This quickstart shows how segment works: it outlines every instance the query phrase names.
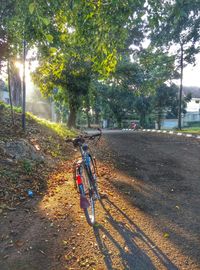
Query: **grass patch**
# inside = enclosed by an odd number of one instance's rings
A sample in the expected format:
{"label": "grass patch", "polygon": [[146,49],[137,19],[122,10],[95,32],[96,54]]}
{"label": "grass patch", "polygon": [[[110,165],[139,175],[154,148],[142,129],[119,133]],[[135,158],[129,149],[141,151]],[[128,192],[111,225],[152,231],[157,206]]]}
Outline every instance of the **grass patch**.
{"label": "grass patch", "polygon": [[199,134],[200,136],[200,127],[193,127],[189,128],[185,128],[180,131],[184,133]]}
{"label": "grass patch", "polygon": [[[10,111],[11,107],[10,105],[5,103],[2,101],[0,101],[0,107],[2,108],[9,109]],[[19,107],[13,106],[13,111],[19,113],[23,112],[22,111],[21,107]]]}
{"label": "grass patch", "polygon": [[[74,130],[72,130],[68,129],[66,125],[58,123],[55,123],[38,117],[29,112],[27,112],[26,115],[27,120],[33,120],[40,125],[41,125],[53,131],[54,133],[62,138],[66,138],[67,137],[71,138],[76,136],[77,134],[78,133]],[[0,110],[4,110],[5,108],[5,112],[8,113],[11,108],[9,104],[7,104],[2,101],[0,101]],[[14,112],[19,113],[23,112],[22,111],[21,107],[17,107],[13,106],[13,108]]]}
{"label": "grass patch", "polygon": [[56,123],[40,118],[37,117],[31,113],[27,113],[27,116],[31,119],[35,120],[35,121],[43,126],[44,126],[55,132],[58,135],[63,138],[69,137],[73,137],[76,136],[76,132],[72,130],[69,130],[64,124]]}

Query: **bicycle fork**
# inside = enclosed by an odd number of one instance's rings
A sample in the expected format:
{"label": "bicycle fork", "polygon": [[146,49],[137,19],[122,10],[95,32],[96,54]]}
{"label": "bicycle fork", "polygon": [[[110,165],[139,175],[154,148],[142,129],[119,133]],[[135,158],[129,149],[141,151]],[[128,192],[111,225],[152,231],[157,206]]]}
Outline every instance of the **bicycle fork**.
{"label": "bicycle fork", "polygon": [[89,207],[90,205],[90,203],[86,197],[84,188],[81,175],[80,168],[80,164],[78,164],[80,163],[76,164],[76,173],[77,171],[75,178],[76,176],[76,182],[80,195],[80,207],[83,209],[85,209]]}

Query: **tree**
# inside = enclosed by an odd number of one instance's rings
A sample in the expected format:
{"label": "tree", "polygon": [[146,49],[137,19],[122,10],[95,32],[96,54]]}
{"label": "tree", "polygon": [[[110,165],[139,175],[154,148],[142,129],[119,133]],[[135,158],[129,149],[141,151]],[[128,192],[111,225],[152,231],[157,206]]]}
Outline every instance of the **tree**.
{"label": "tree", "polygon": [[152,31],[151,36],[156,43],[164,44],[175,43],[179,44],[182,38],[184,37],[186,43],[190,43],[190,46],[187,50],[187,57],[194,53],[197,53],[199,50],[195,51],[196,46],[200,38],[199,27],[200,16],[199,9],[199,0],[189,1],[184,0],[174,1],[168,1],[167,3],[163,0],[162,1],[156,0],[155,1],[149,0],[148,13],[148,18],[149,26]]}
{"label": "tree", "polygon": [[[145,8],[145,0],[140,1],[134,0],[104,2],[106,1],[73,1],[75,0],[67,1],[55,0],[50,2],[45,0],[23,0],[15,1],[13,0],[3,1],[2,29],[5,30],[5,39],[9,48],[13,48],[21,54],[22,48],[22,40],[27,40],[28,48],[33,45],[37,46],[41,63],[44,63],[43,59],[48,59],[49,55],[48,48],[51,47],[51,52],[56,50],[62,60],[63,66],[63,73],[68,70],[70,63],[70,59],[76,58],[75,63],[85,62],[89,63],[89,72],[98,73],[101,77],[106,77],[114,70],[119,57],[120,52],[127,49],[128,45],[133,42],[137,44],[143,35],[141,30]],[[73,118],[70,113],[71,122],[74,126],[74,114],[80,104],[73,104],[77,99],[77,88],[68,83],[68,98],[70,98],[70,108],[73,112]],[[58,84],[60,73],[56,75],[52,67],[50,76],[54,77],[54,81],[49,89],[53,89],[53,84]],[[79,56],[83,53],[84,57],[77,60],[77,48],[81,51]],[[71,73],[72,78],[79,77]],[[64,90],[63,83],[59,83]],[[50,80],[48,80],[48,86],[50,86]],[[75,45],[77,44],[75,51]]]}
{"label": "tree", "polygon": [[[177,89],[177,94],[175,100],[174,98],[170,107],[171,108],[166,111],[166,117],[167,119],[178,118],[179,110],[179,104],[178,91],[178,87]],[[190,93],[185,96],[184,95],[182,99],[181,110],[181,118],[182,116],[182,115],[187,113],[186,107],[187,109],[187,103],[190,102],[190,101],[192,97],[191,93]]]}
{"label": "tree", "polygon": [[148,96],[140,95],[141,96],[137,96],[134,103],[134,108],[137,114],[139,115],[140,125],[144,128],[148,126],[148,121],[147,116],[151,113],[153,109],[152,104],[152,96]]}
{"label": "tree", "polygon": [[[76,3],[73,1],[72,5],[67,9],[67,4],[62,4],[60,10],[57,10],[54,16],[54,24],[48,27],[49,34],[47,36],[48,45],[52,44],[49,53],[46,44],[39,45],[39,50],[42,67],[37,70],[38,75],[35,80],[39,83],[43,93],[49,95],[55,86],[59,86],[63,89],[65,98],[68,99],[70,112],[68,124],[70,127],[75,125],[76,114],[78,109],[81,104],[81,98],[89,92],[90,75],[98,73],[101,78],[106,77],[114,70],[117,62],[118,51],[123,48],[124,40],[129,27],[133,27],[133,23],[142,19],[138,17],[140,12],[132,16],[131,6],[138,10],[138,6],[134,0],[124,4],[111,2],[106,4],[92,1]],[[112,15],[114,10],[118,12],[118,16],[116,21],[116,14]],[[139,6],[142,10],[144,3],[142,0]]]}
{"label": "tree", "polygon": [[21,79],[19,73],[19,68],[17,68],[15,64],[16,64],[15,60],[11,60],[13,61],[10,61],[10,81],[11,93],[13,105],[18,107],[22,106],[22,102],[21,85]]}
{"label": "tree", "polygon": [[101,93],[104,105],[106,103],[109,107],[115,120],[116,120],[118,127],[121,128],[122,126],[122,120],[126,119],[131,115],[133,114],[133,108],[134,96],[132,91],[114,84],[112,85],[103,85],[102,90],[101,88]]}
{"label": "tree", "polygon": [[179,98],[179,102],[178,125],[181,130],[181,117],[182,91],[183,71],[185,63],[195,63],[195,56],[200,50],[199,42],[200,38],[199,27],[200,20],[199,5],[199,0],[190,1],[181,0],[177,1],[172,1],[165,4],[160,1],[156,1],[153,3],[149,1],[150,5],[148,10],[149,16],[149,26],[151,30],[151,37],[155,45],[166,46],[168,51],[168,47],[174,44],[178,46],[178,48],[175,53],[178,57],[178,68],[180,68],[180,83]]}
{"label": "tree", "polygon": [[[61,101],[63,100],[68,103],[70,112],[68,120],[68,127],[75,127],[76,115],[78,110],[81,105],[82,100],[81,97],[87,94],[90,82],[90,74],[89,70],[82,65],[74,67],[79,63],[75,62],[75,66],[72,59],[71,65],[67,62],[59,62],[57,58],[53,59],[49,58],[49,59],[45,58],[42,64],[36,71],[34,75],[34,81],[37,83],[44,95],[49,96],[53,96],[54,90],[56,86],[59,90],[59,91],[55,99]],[[59,70],[61,64],[61,70]],[[59,76],[57,72],[60,72]]]}
{"label": "tree", "polygon": [[155,96],[153,98],[153,107],[156,114],[156,120],[158,125],[158,129],[161,129],[161,121],[164,115],[164,113],[171,111],[173,107],[175,102],[177,102],[178,98],[178,87],[174,84],[170,85],[172,86],[166,86],[168,85],[164,84],[159,87],[156,90]]}
{"label": "tree", "polygon": [[175,72],[174,56],[170,56],[166,53],[159,49],[155,50],[152,46],[150,46],[146,49],[141,51],[140,55],[139,56],[139,63],[141,67],[142,75],[142,80],[140,88],[140,92],[144,93],[143,94],[147,93],[147,94],[155,92],[156,88],[157,88],[168,81],[170,81],[173,79],[177,78],[177,72]]}

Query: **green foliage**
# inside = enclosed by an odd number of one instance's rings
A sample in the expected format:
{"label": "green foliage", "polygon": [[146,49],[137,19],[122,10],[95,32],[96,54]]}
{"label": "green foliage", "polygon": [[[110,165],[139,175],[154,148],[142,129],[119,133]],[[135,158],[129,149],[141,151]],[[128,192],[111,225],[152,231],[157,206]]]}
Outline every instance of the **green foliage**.
{"label": "green foliage", "polygon": [[140,55],[139,61],[143,72],[143,81],[141,87],[140,92],[145,93],[152,93],[156,91],[154,90],[164,83],[172,79],[173,79],[177,78],[177,74],[175,71],[174,60],[175,60],[173,56],[169,56],[165,53],[164,53],[160,50],[154,51],[153,48],[149,47],[148,49],[142,51]]}
{"label": "green foliage", "polygon": [[[178,94],[179,89],[175,86],[174,87],[176,88],[177,94],[173,100],[172,101],[170,107],[170,111],[169,109],[166,113],[166,118],[170,119],[171,118],[177,118],[178,116],[178,107],[179,103]],[[186,112],[187,103],[191,100],[191,94],[189,94],[187,95],[182,98],[181,111],[182,114],[186,114],[187,110]]]}
{"label": "green foliage", "polygon": [[108,108],[106,109],[108,105],[110,110],[111,111],[114,118],[117,122],[119,128],[120,126],[121,128],[122,120],[127,118],[131,114],[133,114],[133,107],[134,97],[133,92],[129,90],[113,84],[112,86],[108,85],[102,85],[102,88],[100,89],[102,98],[102,103],[105,108],[105,113],[109,113]]}
{"label": "green foliage", "polygon": [[0,108],[2,109],[6,108],[6,104],[2,101],[0,101]]}
{"label": "green foliage", "polygon": [[[130,53],[129,45],[138,44],[150,28],[154,43],[161,45],[180,41],[184,33],[184,42],[192,41],[192,45],[186,47],[185,61],[193,61],[192,57],[197,51],[196,45],[199,38],[198,27],[199,17],[197,0],[186,3],[184,0],[167,2],[155,0],[148,0],[148,7],[145,0],[109,1],[71,1],[21,0],[17,1],[9,0],[3,2],[0,17],[0,50],[3,46],[5,50],[1,50],[0,59],[21,53],[22,41],[25,37],[29,48],[33,45],[37,46],[40,65],[34,75],[34,79],[45,96],[50,96],[63,107],[68,106],[70,113],[70,125],[74,126],[76,114],[83,107],[88,110],[91,106],[95,111],[96,115],[100,115],[101,106],[105,106],[104,113],[111,115],[120,123],[120,119],[134,110],[133,104],[136,94],[141,95],[135,103],[135,109],[139,112],[138,108],[143,108],[140,115],[143,123],[145,118],[151,107],[149,95],[154,92],[166,82],[176,77],[174,63],[175,57],[170,57],[160,49],[156,50],[151,46],[146,50],[138,51],[134,64],[129,61]],[[92,95],[90,91],[91,81],[94,79],[104,81],[101,91],[97,94],[94,90]],[[149,28],[142,28],[147,20]],[[107,101],[113,97],[113,102]],[[58,92],[54,93],[56,87]]]}
{"label": "green foliage", "polygon": [[32,15],[35,9],[35,2],[31,3],[29,5],[29,11],[31,15]]}
{"label": "green foliage", "polygon": [[175,85],[168,86],[164,84],[162,85],[156,89],[155,95],[153,98],[153,103],[154,111],[156,115],[156,120],[158,124],[158,127],[160,130],[161,126],[161,120],[166,112],[167,110],[170,114],[175,105],[178,109],[178,87]]}
{"label": "green foliage", "polygon": [[149,117],[150,113],[152,112],[153,108],[152,100],[153,100],[152,96],[148,96],[140,95],[141,96],[137,96],[134,103],[134,108],[139,117],[140,122],[140,126],[144,128],[148,127]]}
{"label": "green foliage", "polygon": [[171,1],[165,4],[162,3],[162,1],[150,1],[150,5],[148,9],[148,18],[149,26],[151,33],[151,37],[154,44],[161,45],[169,45],[173,43],[178,44],[184,44],[184,58],[185,62],[190,63],[194,63],[195,59],[195,55],[199,52],[199,42],[200,38],[199,27],[200,16],[199,9],[199,0],[190,1],[182,0],[177,1]]}
{"label": "green foliage", "polygon": [[130,89],[135,92],[136,91],[140,88],[144,81],[144,72],[141,66],[138,62],[132,62],[130,61],[130,57],[128,54],[124,54],[122,59],[119,61],[117,66],[115,72],[111,74],[110,84],[111,83],[114,81],[115,84],[119,85],[124,88]]}
{"label": "green foliage", "polygon": [[87,51],[89,60],[92,64],[94,70],[99,73],[106,76],[115,68],[118,57],[118,51],[123,49],[128,37],[128,33],[133,32],[136,34],[132,41],[139,39],[139,29],[142,22],[142,15],[144,14],[145,6],[144,8],[145,1],[130,0],[126,1],[112,1],[108,2],[100,1],[65,1],[57,0],[49,2],[42,0],[21,0],[17,1],[9,0],[3,3],[0,21],[2,25],[2,29],[9,38],[9,47],[14,44],[20,48],[21,41],[24,37],[30,45],[34,44],[41,45],[47,45],[55,40],[56,47],[59,47],[58,38],[63,42],[67,42],[71,35],[75,38],[75,42]]}
{"label": "green foliage", "polygon": [[[10,105],[7,104],[2,101],[0,101],[0,106],[3,108],[9,109],[10,111]],[[22,111],[21,107],[19,107],[13,106],[13,110],[18,113],[21,113]]]}
{"label": "green foliage", "polygon": [[68,129],[67,128],[66,126],[58,123],[54,123],[37,117],[31,114],[32,113],[27,113],[27,116],[32,119],[33,119],[38,123],[46,127],[47,127],[52,130],[59,136],[63,138],[70,137],[74,137],[76,134],[76,132]]}

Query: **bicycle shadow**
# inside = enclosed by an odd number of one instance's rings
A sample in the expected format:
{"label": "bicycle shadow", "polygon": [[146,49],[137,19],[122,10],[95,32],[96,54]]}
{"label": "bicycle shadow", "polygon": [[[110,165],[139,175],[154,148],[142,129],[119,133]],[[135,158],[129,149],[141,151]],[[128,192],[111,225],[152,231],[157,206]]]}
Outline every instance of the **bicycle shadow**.
{"label": "bicycle shadow", "polygon": [[[100,203],[102,207],[106,214],[106,218],[109,223],[116,232],[112,235],[112,233],[102,225],[98,225],[97,227],[94,227],[94,233],[99,249],[104,257],[104,261],[108,270],[117,269],[114,268],[112,260],[113,256],[117,256],[120,262],[124,269],[145,270],[152,270],[157,269],[151,259],[149,255],[156,257],[160,262],[166,269],[175,270],[179,270],[168,258],[155,244],[130,218],[117,206],[106,197],[103,202],[101,199]],[[106,207],[106,204],[108,204],[116,210],[121,216],[126,221],[117,221],[110,213]],[[117,254],[112,254],[108,248],[111,243],[114,247]],[[122,239],[124,243],[123,245],[117,241],[117,234]],[[145,245],[145,250],[141,249],[141,243],[143,248]],[[140,242],[140,246],[136,244]],[[126,226],[128,222],[129,226]],[[108,242],[103,240],[108,240]],[[100,235],[103,234],[103,237]]]}

